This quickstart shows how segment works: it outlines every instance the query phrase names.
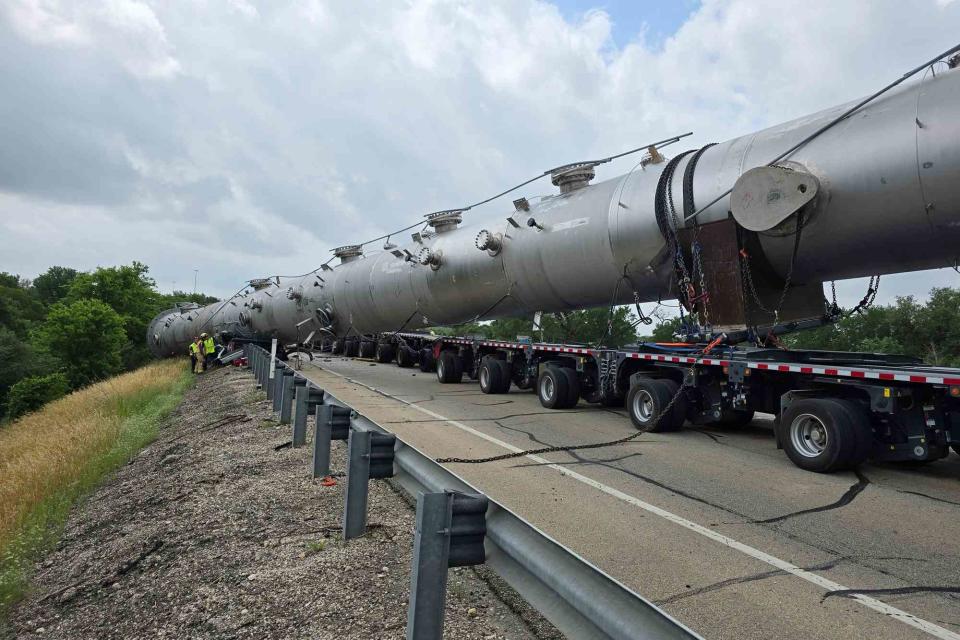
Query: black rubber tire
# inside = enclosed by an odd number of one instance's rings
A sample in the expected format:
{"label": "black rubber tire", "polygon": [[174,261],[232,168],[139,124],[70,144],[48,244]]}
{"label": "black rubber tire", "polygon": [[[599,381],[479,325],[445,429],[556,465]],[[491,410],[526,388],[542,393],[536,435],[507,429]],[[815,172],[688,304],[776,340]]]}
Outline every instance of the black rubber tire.
{"label": "black rubber tire", "polygon": [[550,409],[562,409],[569,393],[569,380],[560,367],[551,366],[547,366],[542,370],[538,379],[536,387],[539,401],[543,407]]}
{"label": "black rubber tire", "polygon": [[416,352],[411,348],[405,345],[399,347],[397,351],[397,365],[404,368],[415,366],[416,362]]}
{"label": "black rubber tire", "polygon": [[512,367],[510,363],[505,360],[497,359],[495,361],[499,367],[502,373],[501,380],[501,385],[496,393],[508,393],[511,387]]}
{"label": "black rubber tire", "polygon": [[[670,392],[670,387],[655,379],[643,377],[639,377],[633,381],[627,395],[625,406],[635,427],[640,431],[655,433],[672,431],[676,429],[672,411],[662,415],[663,410],[669,403],[673,396]],[[654,422],[654,417],[659,418]]]}
{"label": "black rubber tire", "polygon": [[567,409],[575,407],[579,403],[580,397],[580,384],[579,377],[574,369],[563,367],[560,370],[567,378],[568,385],[562,408]]}
{"label": "black rubber tire", "polygon": [[960,443],[954,443],[950,444],[951,449],[957,454],[960,455]]}
{"label": "black rubber tire", "polygon": [[480,365],[478,374],[481,391],[485,394],[495,394],[502,393],[503,382],[502,378],[504,373],[499,364],[500,360],[488,356],[483,359]]}
{"label": "black rubber tire", "polygon": [[374,357],[376,352],[376,342],[369,340],[362,340],[359,344],[359,357],[364,358],[370,359]]}
{"label": "black rubber tire", "polygon": [[869,412],[866,407],[853,400],[845,399],[828,399],[837,404],[847,413],[851,420],[851,427],[855,440],[855,445],[845,464],[845,468],[854,468],[865,462],[869,457],[873,447],[874,435]]}
{"label": "black rubber tire", "polygon": [[745,426],[751,423],[756,413],[752,410],[724,409],[721,413],[721,417],[715,424],[722,427],[736,428]]}
{"label": "black rubber tire", "polygon": [[671,425],[668,431],[676,431],[681,429],[686,422],[689,410],[689,404],[685,394],[676,395],[680,392],[680,385],[672,379],[657,379],[656,381],[666,386],[671,400],[677,395],[677,399],[673,403],[670,412]]}
{"label": "black rubber tire", "polygon": [[[865,423],[868,430],[870,424],[864,422],[851,413],[848,401],[826,398],[806,398],[794,401],[781,417],[781,443],[787,456],[800,468],[814,472],[825,473],[846,469],[858,463],[857,458],[864,439],[873,435],[862,433]],[[801,421],[813,422],[816,428],[822,432],[825,443],[822,447],[813,446],[813,437],[804,435]],[[801,451],[798,443],[812,442]]]}
{"label": "black rubber tire", "polygon": [[393,361],[396,354],[395,346],[386,342],[378,342],[376,346],[376,351],[375,356],[377,361],[384,364]]}
{"label": "black rubber tire", "polygon": [[457,354],[451,351],[442,351],[437,361],[436,370],[438,380],[441,384],[458,383],[462,382],[462,377],[463,373],[461,360]]}
{"label": "black rubber tire", "polygon": [[419,365],[421,371],[425,373],[434,371],[436,363],[431,348],[424,348],[420,350]]}
{"label": "black rubber tire", "polygon": [[347,357],[357,357],[359,350],[360,344],[358,340],[347,340],[344,344],[343,355]]}

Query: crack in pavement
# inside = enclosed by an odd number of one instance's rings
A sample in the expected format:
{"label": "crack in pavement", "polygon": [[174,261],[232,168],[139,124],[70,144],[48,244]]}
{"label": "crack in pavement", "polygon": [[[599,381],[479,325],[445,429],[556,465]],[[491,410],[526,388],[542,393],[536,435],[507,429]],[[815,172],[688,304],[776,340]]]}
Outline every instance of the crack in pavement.
{"label": "crack in pavement", "polygon": [[838,509],[849,504],[870,484],[870,480],[858,469],[853,471],[857,478],[857,482],[850,486],[844,494],[835,502],[817,507],[801,510],[767,519],[752,520],[751,523],[756,524],[768,524],[780,522],[797,516],[828,511]]}
{"label": "crack in pavement", "polygon": [[[776,569],[746,576],[727,579],[701,587],[678,593],[663,599],[653,601],[658,605],[670,604],[687,598],[722,589],[733,585],[754,582],[767,579],[773,577],[790,575],[785,570]],[[806,571],[823,571],[831,569],[841,562],[849,558],[841,557],[829,561],[802,568]]]}
{"label": "crack in pavement", "polygon": [[897,492],[900,493],[915,495],[927,498],[934,501],[940,502],[957,506],[960,506],[960,502],[939,498],[920,492],[911,491],[907,490],[899,490],[898,488]]}
{"label": "crack in pavement", "polygon": [[720,440],[726,436],[712,433],[704,430],[691,428],[687,430],[699,433],[709,438],[715,442],[719,444],[727,444]]}
{"label": "crack in pavement", "polygon": [[910,586],[912,587],[865,589],[850,589],[830,591],[826,592],[821,598],[821,602],[830,597],[844,597],[848,598],[860,595],[907,595],[917,593],[944,593],[951,594],[960,593],[960,586]]}
{"label": "crack in pavement", "polygon": [[[747,515],[735,511],[721,505],[670,486],[657,480],[630,470],[610,464],[585,458],[578,451],[562,451],[573,457],[574,461],[566,463],[570,465],[579,464],[600,466],[623,473],[629,476],[665,490],[742,518],[749,519]],[[550,443],[540,440],[528,431],[514,427],[510,427],[496,423],[502,428],[524,434],[532,441],[543,446],[555,446]],[[526,466],[540,466],[546,464],[560,464],[559,463],[537,463]]]}
{"label": "crack in pavement", "polygon": [[[470,422],[496,422],[499,420],[504,420],[519,417],[547,415],[551,415],[553,412],[531,412],[529,413],[521,413],[511,414],[494,418],[488,418],[468,417],[418,420],[386,421],[379,422],[382,424],[395,424],[420,423],[459,421]],[[587,413],[582,411],[567,412],[568,413]],[[546,444],[543,446],[551,446]]]}

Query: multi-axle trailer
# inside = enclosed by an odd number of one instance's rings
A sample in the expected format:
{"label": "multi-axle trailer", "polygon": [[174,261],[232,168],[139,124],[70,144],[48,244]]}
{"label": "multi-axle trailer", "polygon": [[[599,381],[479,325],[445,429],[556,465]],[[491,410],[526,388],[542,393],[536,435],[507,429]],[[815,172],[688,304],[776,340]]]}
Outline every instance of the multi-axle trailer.
{"label": "multi-axle trailer", "polygon": [[465,375],[478,381],[484,394],[507,393],[511,387],[535,390],[544,408],[568,409],[583,401],[610,406],[624,406],[637,429],[653,432],[675,431],[686,423],[736,426],[748,424],[757,412],[773,414],[776,442],[798,467],[824,473],[853,467],[867,460],[925,463],[947,456],[951,447],[960,454],[960,369],[933,368],[911,357],[873,354],[755,348],[645,343],[634,348],[614,349],[524,341],[508,342],[480,338],[436,336],[418,333],[395,333],[323,341],[321,352],[370,358],[435,372],[440,383],[460,383]]}

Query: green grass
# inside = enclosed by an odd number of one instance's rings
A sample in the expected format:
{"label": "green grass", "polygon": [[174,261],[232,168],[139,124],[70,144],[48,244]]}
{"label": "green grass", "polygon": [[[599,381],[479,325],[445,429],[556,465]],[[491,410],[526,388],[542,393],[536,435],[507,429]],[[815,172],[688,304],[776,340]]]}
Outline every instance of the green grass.
{"label": "green grass", "polygon": [[[38,491],[39,499],[26,506],[4,538],[0,538],[0,636],[4,630],[11,607],[23,597],[29,587],[29,578],[34,564],[55,545],[61,536],[71,508],[96,488],[105,475],[126,463],[139,451],[156,438],[162,420],[176,408],[188,387],[194,383],[194,377],[178,365],[177,369],[166,367],[153,372],[154,376],[165,373],[165,378],[138,385],[118,385],[100,392],[99,406],[91,410],[94,416],[84,416],[92,423],[109,424],[101,429],[108,434],[101,447],[92,451],[64,451],[63,455],[73,465],[69,473],[57,482],[49,482]],[[0,447],[0,454],[7,453]],[[10,462],[0,459],[0,463]]]}

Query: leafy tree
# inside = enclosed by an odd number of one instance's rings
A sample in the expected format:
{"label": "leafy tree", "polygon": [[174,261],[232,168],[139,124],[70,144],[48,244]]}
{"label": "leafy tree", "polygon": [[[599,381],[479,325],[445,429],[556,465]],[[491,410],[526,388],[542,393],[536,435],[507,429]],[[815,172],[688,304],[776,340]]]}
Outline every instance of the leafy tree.
{"label": "leafy tree", "polygon": [[10,418],[15,419],[27,413],[38,409],[48,402],[59,398],[67,394],[70,390],[69,384],[65,374],[60,371],[43,376],[32,376],[21,379],[10,389],[7,404],[7,412]]}
{"label": "leafy tree", "polygon": [[123,368],[121,352],[127,337],[121,316],[108,305],[98,300],[82,299],[68,304],[56,303],[51,307],[46,320],[34,333],[34,339],[45,351],[58,357],[64,365],[65,372],[72,388],[77,388],[117,373]]}
{"label": "leafy tree", "polygon": [[175,290],[170,294],[163,296],[166,306],[172,307],[175,302],[191,302],[202,305],[212,304],[219,301],[219,298],[201,293],[189,293],[179,290]]}
{"label": "leafy tree", "polygon": [[59,301],[67,295],[70,286],[78,274],[75,269],[59,266],[52,266],[44,273],[33,280],[33,286],[40,301],[48,305],[52,304]]}
{"label": "leafy tree", "polygon": [[28,281],[22,279],[18,276],[3,272],[0,276],[0,326],[5,327],[22,337],[26,336],[31,326],[44,318],[44,306],[38,299]]}
{"label": "leafy tree", "polygon": [[120,316],[127,338],[120,351],[125,368],[133,368],[149,360],[150,354],[144,338],[149,321],[164,308],[164,299],[155,289],[155,282],[147,275],[149,267],[136,261],[128,266],[98,268],[92,272],[78,274],[72,283],[64,300],[68,304],[85,299],[99,300],[108,305]]}

